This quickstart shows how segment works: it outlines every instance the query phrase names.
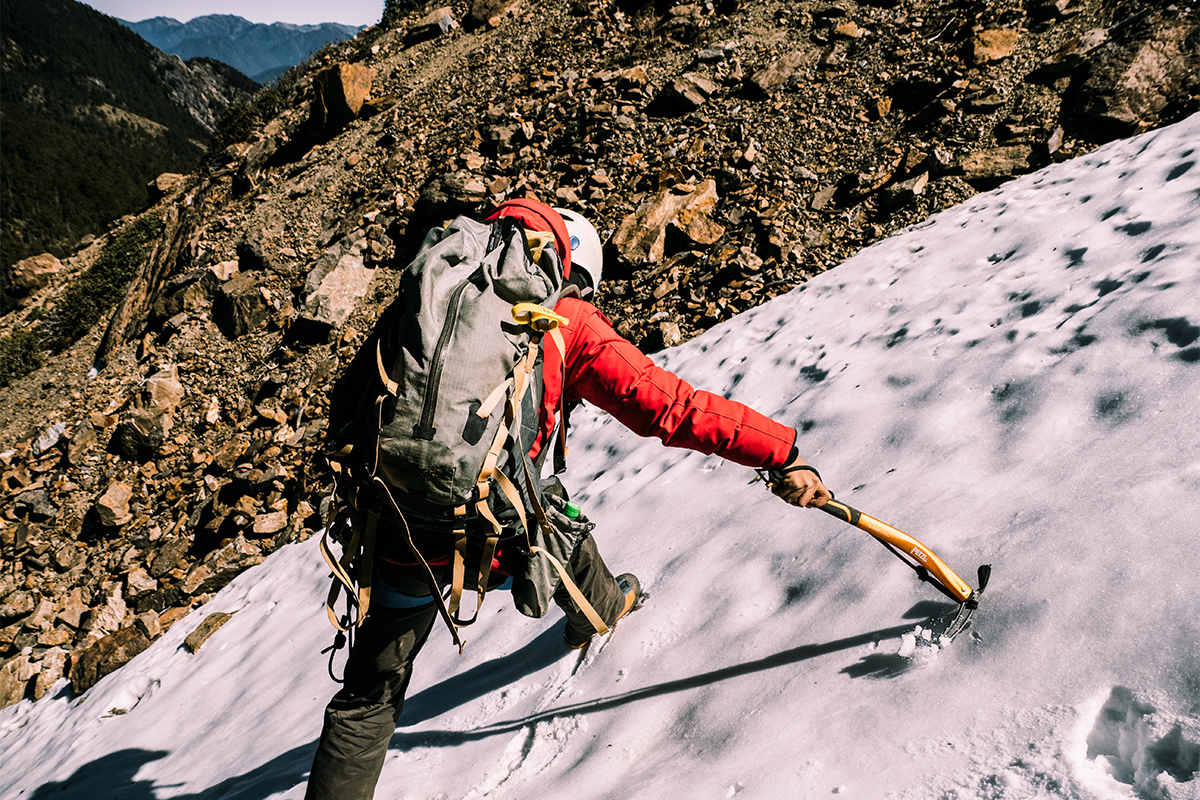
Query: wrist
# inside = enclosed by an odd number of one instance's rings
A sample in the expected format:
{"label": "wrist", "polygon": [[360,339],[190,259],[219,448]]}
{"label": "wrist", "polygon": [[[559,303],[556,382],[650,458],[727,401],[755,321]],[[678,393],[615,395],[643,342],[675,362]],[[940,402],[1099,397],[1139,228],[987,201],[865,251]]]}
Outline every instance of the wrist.
{"label": "wrist", "polygon": [[766,470],[766,477],[769,484],[775,486],[783,482],[788,474],[800,471],[810,472],[815,475],[818,481],[823,481],[820,474],[816,468],[806,463],[793,448],[793,452],[786,465]]}

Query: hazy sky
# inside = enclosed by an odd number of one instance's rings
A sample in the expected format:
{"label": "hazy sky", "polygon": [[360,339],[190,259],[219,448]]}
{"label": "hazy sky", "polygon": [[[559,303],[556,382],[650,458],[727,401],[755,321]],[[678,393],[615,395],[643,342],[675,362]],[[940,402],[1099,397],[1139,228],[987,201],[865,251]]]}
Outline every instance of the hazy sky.
{"label": "hazy sky", "polygon": [[341,0],[337,3],[321,2],[314,0],[90,0],[87,4],[99,11],[117,18],[133,22],[159,16],[173,17],[183,23],[195,17],[211,14],[231,14],[259,23],[285,22],[297,24],[314,24],[322,22],[336,22],[351,25],[370,25],[379,21],[385,0]]}

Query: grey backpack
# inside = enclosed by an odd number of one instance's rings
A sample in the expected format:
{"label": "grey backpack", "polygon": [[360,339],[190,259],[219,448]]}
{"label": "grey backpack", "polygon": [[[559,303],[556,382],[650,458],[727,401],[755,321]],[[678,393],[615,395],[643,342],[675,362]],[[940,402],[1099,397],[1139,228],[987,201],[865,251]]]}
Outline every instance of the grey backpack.
{"label": "grey backpack", "polygon": [[[402,532],[424,570],[432,595],[461,650],[458,628],[475,621],[459,617],[460,596],[470,578],[481,606],[489,582],[492,560],[501,538],[524,532],[516,542],[528,559],[514,594],[521,612],[541,617],[561,582],[585,614],[591,609],[562,567],[579,537],[580,526],[561,525],[560,498],[543,490],[540,465],[526,455],[537,431],[542,392],[540,347],[564,347],[553,308],[564,292],[561,264],[550,233],[530,232],[507,216],[486,222],[459,216],[446,227],[431,230],[403,275],[400,297],[381,317],[366,346],[374,349],[375,374],[366,378],[352,421],[339,432],[339,446],[330,456],[338,476],[340,494],[359,512],[341,559],[334,558],[325,539],[321,547],[336,576],[329,605],[330,619],[342,630],[349,622],[338,618],[332,606],[343,587],[356,602],[359,624],[369,609],[374,538],[381,517]],[[435,575],[413,541],[412,528],[446,534],[454,550],[450,594],[444,601]],[[477,575],[467,576],[465,565],[477,561]],[[597,630],[607,630],[602,620],[591,610]],[[559,457],[566,450],[559,432]],[[350,567],[357,558],[358,574]]]}

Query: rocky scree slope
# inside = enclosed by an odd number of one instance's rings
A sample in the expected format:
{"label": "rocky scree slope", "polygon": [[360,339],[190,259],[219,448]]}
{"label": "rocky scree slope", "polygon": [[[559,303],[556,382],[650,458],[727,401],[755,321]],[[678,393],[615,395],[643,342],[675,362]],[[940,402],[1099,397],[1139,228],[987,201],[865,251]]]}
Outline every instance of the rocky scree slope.
{"label": "rocky scree slope", "polygon": [[[319,456],[331,386],[398,285],[399,271],[427,226],[510,197],[529,196],[578,209],[595,221],[608,242],[606,279],[597,301],[624,334],[651,350],[669,346],[824,271],[873,241],[1024,171],[1087,152],[1105,140],[1171,122],[1197,110],[1197,14],[1191,7],[1077,0],[836,3],[733,0],[720,4],[480,3],[423,9],[327,49],[279,82],[283,110],[143,213],[160,218],[162,231],[111,320],[40,369],[0,389],[0,544],[6,557],[0,585],[0,704],[43,695],[65,674],[77,694],[142,650],[163,630],[282,544],[310,536],[321,527],[331,480]],[[6,335],[48,312],[112,239],[111,233],[81,250],[1,324]]]}

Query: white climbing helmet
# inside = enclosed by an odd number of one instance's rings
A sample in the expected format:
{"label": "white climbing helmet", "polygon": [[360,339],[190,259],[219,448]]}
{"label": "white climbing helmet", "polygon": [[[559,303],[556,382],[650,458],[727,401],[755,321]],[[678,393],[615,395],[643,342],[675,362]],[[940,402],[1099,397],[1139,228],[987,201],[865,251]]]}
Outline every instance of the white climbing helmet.
{"label": "white climbing helmet", "polygon": [[578,269],[586,275],[591,288],[583,288],[582,295],[589,296],[599,285],[602,277],[603,257],[603,248],[599,233],[589,221],[575,212],[561,208],[555,208],[565,223],[570,240],[571,252],[571,271]]}

